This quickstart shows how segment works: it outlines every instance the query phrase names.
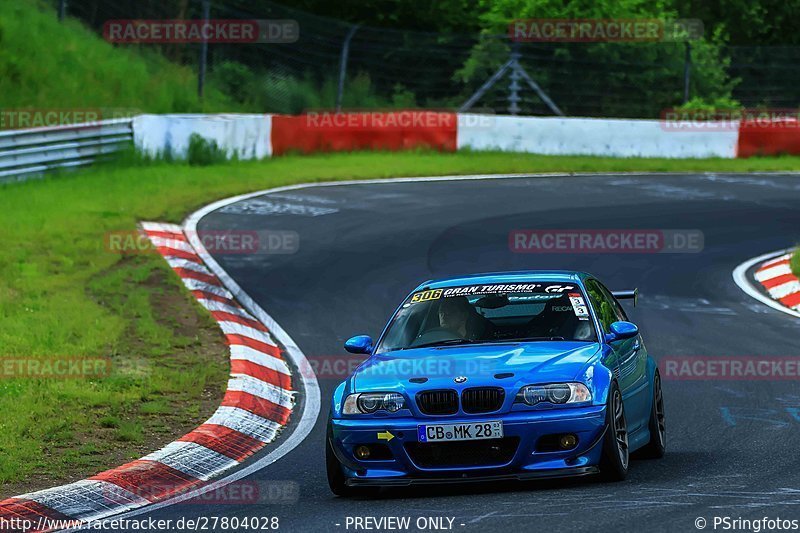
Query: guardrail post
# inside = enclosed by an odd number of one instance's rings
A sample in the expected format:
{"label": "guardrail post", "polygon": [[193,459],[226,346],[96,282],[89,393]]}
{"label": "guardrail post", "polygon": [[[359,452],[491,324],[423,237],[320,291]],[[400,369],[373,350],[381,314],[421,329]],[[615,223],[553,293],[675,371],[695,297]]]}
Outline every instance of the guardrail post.
{"label": "guardrail post", "polygon": [[518,104],[521,100],[519,94],[520,86],[517,81],[521,78],[518,66],[521,55],[519,48],[519,43],[515,42],[512,46],[512,50],[510,54],[510,59],[513,66],[510,75],[510,83],[508,88],[509,94],[508,98],[509,104],[508,110],[511,115],[517,115],[521,109]]}
{"label": "guardrail post", "polygon": [[690,86],[691,64],[691,43],[687,40],[685,44],[684,77],[684,81],[683,102],[685,104],[689,101],[690,97]]}
{"label": "guardrail post", "polygon": [[357,24],[351,28],[346,37],[343,44],[340,61],[340,68],[336,104],[336,111],[340,112],[341,110],[346,72],[347,65],[349,54],[349,45],[359,26]]}

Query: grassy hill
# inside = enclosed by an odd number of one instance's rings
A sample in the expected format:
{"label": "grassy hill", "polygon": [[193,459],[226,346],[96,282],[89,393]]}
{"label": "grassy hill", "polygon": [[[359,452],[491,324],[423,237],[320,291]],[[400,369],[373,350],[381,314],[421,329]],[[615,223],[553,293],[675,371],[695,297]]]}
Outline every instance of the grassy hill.
{"label": "grassy hill", "polygon": [[192,69],[169,62],[146,45],[114,46],[76,20],[68,17],[62,24],[51,5],[37,0],[0,1],[0,109],[39,108],[46,109],[95,108],[113,108],[157,112],[236,111],[238,106],[214,86],[207,87],[205,100],[201,102],[196,93],[197,75]]}

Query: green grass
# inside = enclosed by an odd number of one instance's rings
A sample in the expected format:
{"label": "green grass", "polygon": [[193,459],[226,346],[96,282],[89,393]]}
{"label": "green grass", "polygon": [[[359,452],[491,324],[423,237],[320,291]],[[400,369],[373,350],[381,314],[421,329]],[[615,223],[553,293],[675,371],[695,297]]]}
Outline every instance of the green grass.
{"label": "green grass", "polygon": [[800,246],[794,251],[790,261],[790,266],[792,271],[796,276],[800,277]]}
{"label": "green grass", "polygon": [[105,117],[115,111],[124,112],[131,110],[155,112],[234,111],[241,107],[212,85],[207,87],[205,100],[201,103],[196,94],[196,74],[192,69],[172,63],[154,51],[153,45],[113,46],[75,19],[68,18],[62,23],[58,22],[52,3],[39,0],[0,1],[0,107],[7,110],[20,108],[65,109],[102,109]]}
{"label": "green grass", "polygon": [[121,442],[140,443],[144,441],[142,425],[134,421],[121,422],[120,426],[116,430],[116,439]]}
{"label": "green grass", "polygon": [[102,428],[118,428],[120,424],[120,421],[118,417],[112,415],[108,415],[99,419],[99,426]]}
{"label": "green grass", "polygon": [[[589,157],[549,157],[526,154],[406,152],[288,156],[260,162],[241,162],[201,167],[161,163],[97,167],[91,170],[6,186],[0,190],[0,224],[4,235],[0,258],[0,357],[110,357],[114,365],[109,376],[83,380],[0,379],[0,485],[4,497],[24,480],[47,478],[46,486],[70,476],[87,475],[138,455],[153,434],[165,443],[208,415],[226,384],[227,358],[220,334],[209,315],[198,306],[158,255],[122,256],[106,251],[105,232],[132,230],[140,220],[180,222],[187,213],[214,200],[244,192],[300,182],[416,175],[596,171],[735,171],[800,170],[800,157],[712,160],[620,159]],[[69,452],[82,446],[92,451],[87,456]]]}

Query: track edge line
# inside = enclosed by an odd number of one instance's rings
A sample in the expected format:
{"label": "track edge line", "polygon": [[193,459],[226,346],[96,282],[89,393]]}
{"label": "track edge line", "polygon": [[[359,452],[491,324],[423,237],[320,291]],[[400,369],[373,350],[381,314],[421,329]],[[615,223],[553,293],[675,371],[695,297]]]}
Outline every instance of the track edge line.
{"label": "track edge line", "polygon": [[760,293],[753,285],[747,274],[748,270],[757,264],[790,252],[794,248],[785,249],[764,254],[748,260],[740,264],[733,270],[732,275],[734,281],[738,287],[748,295],[762,303],[776,310],[783,312],[792,316],[800,318],[800,312],[791,309]]}

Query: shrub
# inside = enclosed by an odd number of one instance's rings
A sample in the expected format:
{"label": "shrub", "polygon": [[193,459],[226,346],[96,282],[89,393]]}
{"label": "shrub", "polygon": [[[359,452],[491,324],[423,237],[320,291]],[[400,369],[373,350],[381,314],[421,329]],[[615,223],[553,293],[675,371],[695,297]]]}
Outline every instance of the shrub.
{"label": "shrub", "polygon": [[228,159],[224,150],[220,148],[214,140],[209,140],[195,133],[190,136],[187,156],[188,164],[195,166],[206,166],[214,164],[223,163]]}

